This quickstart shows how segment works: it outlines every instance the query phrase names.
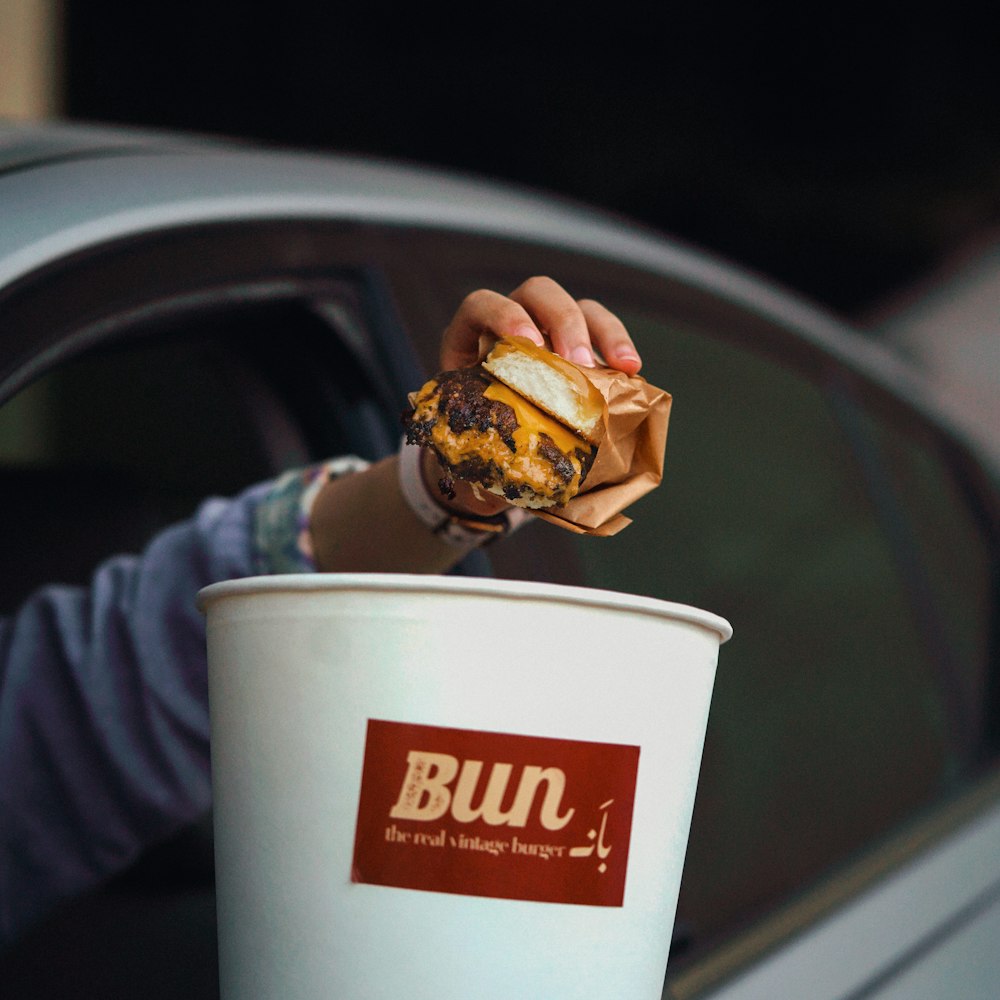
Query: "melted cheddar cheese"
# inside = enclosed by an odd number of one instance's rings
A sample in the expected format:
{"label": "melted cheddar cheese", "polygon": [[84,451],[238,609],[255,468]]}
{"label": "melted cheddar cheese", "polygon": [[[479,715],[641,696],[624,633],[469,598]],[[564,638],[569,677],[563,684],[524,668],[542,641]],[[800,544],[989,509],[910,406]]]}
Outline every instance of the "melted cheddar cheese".
{"label": "melted cheddar cheese", "polygon": [[562,424],[500,382],[494,382],[485,389],[483,396],[507,404],[514,410],[518,426],[514,433],[514,439],[519,448],[527,448],[531,442],[531,435],[545,433],[564,454],[571,455],[577,447],[589,454],[592,449],[590,445]]}

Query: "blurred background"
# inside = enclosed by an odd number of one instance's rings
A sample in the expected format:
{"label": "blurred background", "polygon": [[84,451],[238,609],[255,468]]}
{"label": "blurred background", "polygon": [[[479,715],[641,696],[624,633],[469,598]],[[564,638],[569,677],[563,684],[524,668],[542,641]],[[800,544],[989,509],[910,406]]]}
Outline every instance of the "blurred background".
{"label": "blurred background", "polygon": [[641,11],[617,4],[586,15],[540,6],[473,7],[444,19],[419,6],[367,5],[364,13],[313,0],[252,5],[223,0],[155,5],[99,0],[0,0],[0,117],[51,117],[192,130],[278,144],[416,160],[528,184],[616,211],[744,265],[808,296],[900,347],[1000,429],[995,373],[1000,371],[1000,101],[998,33],[989,15],[932,6],[882,12],[870,4],[862,17],[803,4],[793,13],[767,16],[755,5],[664,5]]}

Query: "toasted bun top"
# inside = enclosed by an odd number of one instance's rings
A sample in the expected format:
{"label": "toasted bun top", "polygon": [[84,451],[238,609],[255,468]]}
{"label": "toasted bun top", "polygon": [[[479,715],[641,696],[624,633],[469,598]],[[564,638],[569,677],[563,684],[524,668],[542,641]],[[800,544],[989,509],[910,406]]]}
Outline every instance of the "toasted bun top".
{"label": "toasted bun top", "polygon": [[578,366],[522,337],[502,338],[495,344],[482,364],[491,375],[573,430],[591,444],[599,443],[602,431],[602,420],[605,404],[603,396]]}

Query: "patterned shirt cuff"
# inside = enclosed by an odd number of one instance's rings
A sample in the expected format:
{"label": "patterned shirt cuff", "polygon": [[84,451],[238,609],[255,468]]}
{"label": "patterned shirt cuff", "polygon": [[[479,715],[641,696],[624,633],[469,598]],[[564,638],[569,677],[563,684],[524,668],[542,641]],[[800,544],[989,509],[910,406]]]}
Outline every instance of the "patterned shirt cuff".
{"label": "patterned shirt cuff", "polygon": [[312,507],[316,497],[326,483],[343,475],[361,471],[368,467],[369,462],[354,456],[345,456],[283,474],[275,483],[256,508],[254,518],[254,562],[256,571],[261,574],[314,572],[316,568],[309,526]]}

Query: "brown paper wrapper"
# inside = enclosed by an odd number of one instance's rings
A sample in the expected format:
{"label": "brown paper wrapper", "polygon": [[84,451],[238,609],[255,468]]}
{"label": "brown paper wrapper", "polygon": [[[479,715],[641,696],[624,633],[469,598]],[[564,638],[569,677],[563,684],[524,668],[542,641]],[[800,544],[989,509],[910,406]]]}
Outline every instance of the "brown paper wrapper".
{"label": "brown paper wrapper", "polygon": [[580,369],[605,398],[604,433],[592,467],[579,494],[562,507],[532,511],[540,518],[576,533],[606,537],[616,534],[632,521],[621,512],[638,499],[657,487],[662,480],[667,432],[672,399],[669,393],[653,386],[640,376],[630,376],[611,368],[598,367]]}

